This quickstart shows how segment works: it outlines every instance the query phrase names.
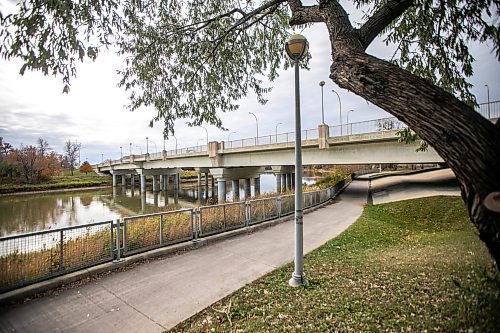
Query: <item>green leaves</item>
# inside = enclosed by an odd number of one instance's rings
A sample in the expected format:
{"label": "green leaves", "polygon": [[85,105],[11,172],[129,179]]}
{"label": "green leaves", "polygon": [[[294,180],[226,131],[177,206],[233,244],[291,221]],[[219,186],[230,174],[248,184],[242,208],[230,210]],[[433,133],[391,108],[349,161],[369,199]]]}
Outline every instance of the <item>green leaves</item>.
{"label": "green leaves", "polygon": [[272,89],[264,85],[264,77],[271,81],[278,77],[277,70],[284,60],[283,45],[287,35],[288,19],[287,7],[280,4],[269,6],[270,2],[248,1],[240,7],[228,1],[212,0],[201,2],[170,1],[165,3],[150,1],[142,4],[147,7],[147,12],[140,6],[126,6],[124,11],[127,24],[119,42],[120,54],[126,57],[125,67],[119,73],[124,77],[119,84],[131,92],[129,109],[133,110],[150,106],[156,108],[157,114],[149,125],[163,119],[165,126],[164,135],[172,134],[174,121],[179,118],[190,118],[189,126],[198,126],[205,122],[223,129],[218,113],[234,111],[239,108],[237,101],[251,92],[255,94],[258,101],[264,105],[267,101],[264,95]]}
{"label": "green leaves", "polygon": [[409,128],[405,128],[396,132],[396,135],[399,137],[397,141],[406,144],[413,144],[417,142],[420,146],[415,150],[418,152],[424,152],[428,150],[428,143],[424,140],[419,137],[416,133]]}

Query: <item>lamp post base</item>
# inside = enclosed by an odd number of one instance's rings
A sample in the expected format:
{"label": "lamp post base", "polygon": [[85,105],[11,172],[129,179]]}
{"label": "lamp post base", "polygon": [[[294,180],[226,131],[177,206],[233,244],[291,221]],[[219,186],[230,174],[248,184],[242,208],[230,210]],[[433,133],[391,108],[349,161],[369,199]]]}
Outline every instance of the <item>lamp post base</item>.
{"label": "lamp post base", "polygon": [[296,288],[300,286],[307,286],[308,284],[308,282],[305,276],[305,273],[301,276],[294,273],[293,273],[291,278],[288,283],[290,287]]}

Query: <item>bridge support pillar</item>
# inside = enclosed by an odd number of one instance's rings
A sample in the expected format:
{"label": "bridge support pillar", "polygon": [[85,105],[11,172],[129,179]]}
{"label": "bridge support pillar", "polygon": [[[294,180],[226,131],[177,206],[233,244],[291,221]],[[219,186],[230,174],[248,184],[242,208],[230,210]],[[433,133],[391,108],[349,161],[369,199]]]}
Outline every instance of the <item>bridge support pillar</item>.
{"label": "bridge support pillar", "polygon": [[[141,213],[144,213],[145,212],[146,204],[146,193],[144,190],[141,194]],[[142,179],[142,176],[141,177]]]}
{"label": "bridge support pillar", "polygon": [[292,186],[291,182],[292,176],[292,174],[291,173],[287,173],[286,176],[286,190],[290,190]]}
{"label": "bridge support pillar", "polygon": [[291,176],[291,188],[294,189],[295,189],[295,173],[292,173]]}
{"label": "bridge support pillar", "polygon": [[177,204],[178,204],[178,198],[180,187],[180,174],[178,173],[173,175],[173,185],[174,199],[174,203]]}
{"label": "bridge support pillar", "polygon": [[214,198],[215,198],[215,179],[213,175],[211,175],[211,197]]}
{"label": "bridge support pillar", "polygon": [[287,188],[286,187],[286,174],[284,173],[282,174],[281,175],[281,190],[282,192],[286,192]]}
{"label": "bridge support pillar", "polygon": [[121,175],[122,186],[125,187],[126,185],[126,175]]}
{"label": "bridge support pillar", "polygon": [[201,200],[202,198],[202,187],[201,183],[202,173],[200,172],[198,172],[197,177],[197,200]]}
{"label": "bridge support pillar", "polygon": [[154,175],[152,177],[152,182],[153,192],[157,192],[158,190],[158,176]]}
{"label": "bridge support pillar", "polygon": [[112,174],[112,186],[115,187],[117,186],[117,176],[116,174]]}
{"label": "bridge support pillar", "polygon": [[235,202],[239,201],[239,196],[240,198],[239,191],[239,179],[233,179],[232,182],[232,192],[233,202]]}
{"label": "bridge support pillar", "polygon": [[208,172],[205,172],[205,197],[204,195],[205,200],[208,200],[209,198],[209,176]]}
{"label": "bridge support pillar", "polygon": [[135,186],[135,175],[133,174],[130,175],[131,179],[131,188],[133,189]]}
{"label": "bridge support pillar", "polygon": [[251,196],[251,189],[250,178],[245,178],[244,181],[244,188],[245,200],[248,200]]}
{"label": "bridge support pillar", "polygon": [[159,175],[159,189],[161,192],[164,188],[163,184],[164,182],[164,177],[166,176],[162,175]]}
{"label": "bridge support pillar", "polygon": [[275,173],[276,181],[276,193],[281,193],[281,174],[277,173],[276,175]]}
{"label": "bridge support pillar", "polygon": [[260,177],[255,177],[254,180],[254,196],[256,196],[260,195]]}
{"label": "bridge support pillar", "polygon": [[145,194],[146,188],[146,179],[145,175],[141,174],[140,177],[140,189],[142,194]]}
{"label": "bridge support pillar", "polygon": [[218,203],[220,204],[225,203],[226,193],[226,181],[223,179],[217,179],[218,195]]}

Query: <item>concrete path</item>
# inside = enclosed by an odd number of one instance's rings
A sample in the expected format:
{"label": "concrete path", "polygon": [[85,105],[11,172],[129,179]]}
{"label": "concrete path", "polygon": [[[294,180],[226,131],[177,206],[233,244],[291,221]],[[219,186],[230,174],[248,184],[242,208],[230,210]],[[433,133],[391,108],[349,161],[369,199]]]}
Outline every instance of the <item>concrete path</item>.
{"label": "concrete path", "polygon": [[[0,308],[0,332],[159,332],[172,327],[236,290],[280,266],[293,260],[294,246],[294,221],[289,221],[254,233],[229,239],[179,255],[149,262],[123,272],[111,274],[93,282],[63,291],[58,295],[44,297],[6,308]],[[311,251],[342,232],[360,216],[367,198],[368,181],[354,181],[333,203],[304,216],[304,252]]]}
{"label": "concrete path", "polygon": [[371,181],[371,187],[373,200],[373,204],[379,204],[389,202],[439,195],[461,196],[458,182],[453,172],[449,169],[439,170],[426,172],[407,175],[393,176],[375,179]]}

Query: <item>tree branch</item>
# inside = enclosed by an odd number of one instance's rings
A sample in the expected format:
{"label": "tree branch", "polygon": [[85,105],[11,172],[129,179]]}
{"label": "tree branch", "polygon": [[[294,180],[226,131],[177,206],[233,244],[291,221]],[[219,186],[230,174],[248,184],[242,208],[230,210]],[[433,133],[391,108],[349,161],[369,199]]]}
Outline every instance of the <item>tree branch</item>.
{"label": "tree branch", "polygon": [[320,14],[319,5],[309,6],[303,6],[302,1],[298,0],[288,0],[288,4],[292,13],[292,17],[291,17],[289,22],[290,26],[299,25],[308,23],[321,22],[325,21]]}
{"label": "tree branch", "polygon": [[391,23],[400,16],[410,7],[414,4],[414,0],[391,0],[373,14],[357,32],[361,43],[365,49],[369,46],[376,36],[386,28]]}

